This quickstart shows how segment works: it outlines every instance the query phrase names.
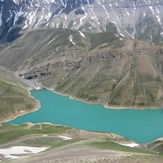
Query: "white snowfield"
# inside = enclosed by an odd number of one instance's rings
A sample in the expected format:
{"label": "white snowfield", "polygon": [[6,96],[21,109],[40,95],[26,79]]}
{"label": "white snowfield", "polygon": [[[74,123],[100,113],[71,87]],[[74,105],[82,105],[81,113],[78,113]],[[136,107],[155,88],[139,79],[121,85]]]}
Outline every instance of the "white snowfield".
{"label": "white snowfield", "polygon": [[38,86],[39,87],[34,87],[35,90],[39,90],[42,89],[42,88]]}
{"label": "white snowfield", "polygon": [[85,38],[85,35],[80,31],[79,30],[80,35]]}
{"label": "white snowfield", "polygon": [[140,145],[136,143],[129,143],[131,144],[124,143],[126,144],[120,143],[120,145],[131,147],[133,147],[131,148],[136,147]]}
{"label": "white snowfield", "polygon": [[[28,155],[31,154],[35,154],[46,150],[50,147],[37,147],[21,146],[13,146],[15,147],[7,148],[0,148],[0,155],[1,155],[6,158],[15,159],[20,157],[16,155],[23,155],[21,154],[25,155],[24,154]],[[14,156],[15,155],[17,156]]]}
{"label": "white snowfield", "polygon": [[60,135],[58,137],[64,140],[71,140],[73,138],[69,137]]}

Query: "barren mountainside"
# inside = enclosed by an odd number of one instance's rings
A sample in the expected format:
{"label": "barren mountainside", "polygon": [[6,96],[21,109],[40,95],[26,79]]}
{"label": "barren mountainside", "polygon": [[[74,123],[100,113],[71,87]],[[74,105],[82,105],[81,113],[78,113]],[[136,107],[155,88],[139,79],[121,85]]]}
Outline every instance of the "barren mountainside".
{"label": "barren mountainside", "polygon": [[9,70],[14,72],[18,76],[52,89],[61,93],[89,102],[100,103],[106,106],[146,108],[149,107],[153,108],[162,107],[163,94],[162,90],[163,86],[162,81],[163,81],[162,56],[163,52],[162,41],[162,11],[163,4],[161,0],[123,0],[125,1],[117,0],[52,0],[0,0],[0,40],[6,47],[2,46],[0,53],[0,65]]}
{"label": "barren mountainside", "polygon": [[83,33],[79,31],[74,31],[67,29],[46,29],[44,30],[35,30],[25,34],[19,38],[9,46],[1,51],[0,54],[1,59],[0,64],[13,71],[19,76],[21,76],[28,80],[38,82],[47,88],[50,88],[61,93],[70,95],[73,97],[89,102],[100,103],[108,107],[114,107],[157,108],[162,107],[163,93],[163,77],[162,60],[163,48],[162,44],[159,44],[142,41],[126,39],[117,33],[110,33],[106,32],[100,33]]}

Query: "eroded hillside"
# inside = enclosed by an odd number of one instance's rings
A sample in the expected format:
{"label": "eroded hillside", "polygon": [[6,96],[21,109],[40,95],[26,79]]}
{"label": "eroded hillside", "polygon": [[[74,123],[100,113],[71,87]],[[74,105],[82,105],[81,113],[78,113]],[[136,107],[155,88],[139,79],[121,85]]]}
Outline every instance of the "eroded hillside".
{"label": "eroded hillside", "polygon": [[158,44],[135,40],[126,39],[117,33],[83,33],[78,31],[74,31],[66,29],[47,30],[38,30],[32,31],[21,37],[15,42],[0,52],[0,58],[1,56],[0,64],[28,80],[31,80],[39,82],[47,88],[50,88],[61,93],[69,95],[76,98],[84,100],[88,102],[100,103],[106,106],[113,107],[118,107],[153,108],[162,107],[163,93],[163,86],[162,82],[163,78],[162,61],[163,48],[162,44]]}

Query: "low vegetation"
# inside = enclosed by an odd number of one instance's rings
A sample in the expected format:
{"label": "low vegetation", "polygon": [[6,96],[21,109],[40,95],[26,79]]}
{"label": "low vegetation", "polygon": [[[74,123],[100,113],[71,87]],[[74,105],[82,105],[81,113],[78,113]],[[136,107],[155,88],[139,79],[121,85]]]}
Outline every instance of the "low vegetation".
{"label": "low vegetation", "polygon": [[0,110],[0,122],[6,121],[13,118],[28,112],[32,111],[38,107],[40,107],[39,106],[35,100],[31,97],[30,97],[29,93],[23,85],[18,79],[8,72],[8,73],[2,70],[0,70]]}
{"label": "low vegetation", "polygon": [[[126,162],[130,160],[135,161],[134,163],[139,161],[143,158],[144,161],[151,163],[154,161],[159,161],[163,160],[162,155],[157,153],[149,148],[147,148],[142,145],[133,148],[124,146],[118,143],[124,143],[128,144],[132,143],[132,142],[116,135],[112,134],[99,133],[83,131],[74,129],[68,127],[52,125],[53,124],[37,124],[27,123],[20,125],[6,125],[0,126],[0,148],[8,148],[16,146],[49,147],[49,149],[41,153],[33,155],[29,155],[27,160],[27,156],[24,157],[20,155],[18,159],[13,160],[7,159],[2,158],[3,161],[11,163],[18,162],[24,162],[24,163],[28,162],[33,163],[31,162],[49,161],[58,162],[56,161],[64,162],[68,161],[70,162],[85,161],[89,162],[93,160],[98,162],[102,161],[107,162],[114,161],[112,162],[119,161]],[[60,136],[64,136],[70,138],[69,140],[65,140]]]}
{"label": "low vegetation", "polygon": [[[7,125],[7,124],[0,126],[0,146],[5,146],[3,145],[9,144],[16,141],[21,142],[21,139],[26,142],[27,141],[26,138],[28,138],[28,136],[32,139],[33,135],[34,137],[35,135],[37,140],[37,136],[47,134],[51,134],[55,133],[56,134],[60,134],[71,131],[71,129],[67,127],[60,126],[56,126],[49,124],[36,124],[34,125],[30,123],[26,123],[28,124],[16,125]],[[40,141],[39,144],[35,144],[38,142],[33,142],[36,146],[39,145],[43,145],[42,143],[44,142]],[[51,144],[47,144],[45,145],[49,145]],[[25,140],[23,139],[25,138]]]}

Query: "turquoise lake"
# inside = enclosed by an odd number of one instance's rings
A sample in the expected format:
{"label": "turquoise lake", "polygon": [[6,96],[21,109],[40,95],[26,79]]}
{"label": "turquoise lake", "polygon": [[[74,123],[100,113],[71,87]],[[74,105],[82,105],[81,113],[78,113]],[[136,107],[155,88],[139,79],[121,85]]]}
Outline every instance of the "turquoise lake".
{"label": "turquoise lake", "polygon": [[133,140],[139,143],[145,143],[153,141],[153,140],[163,136],[163,110],[159,109],[160,110],[129,110],[131,109],[124,110],[105,109],[102,105],[88,104],[76,100],[72,100],[65,96],[59,95],[47,90],[41,90],[37,91],[33,91],[31,92],[35,99],[39,100],[41,104],[41,108],[38,111],[24,115],[12,121],[8,122],[8,124],[20,124],[28,122],[36,123],[43,122],[51,122],[49,123],[64,125],[80,129],[92,131],[107,132],[115,133],[125,137]]}

